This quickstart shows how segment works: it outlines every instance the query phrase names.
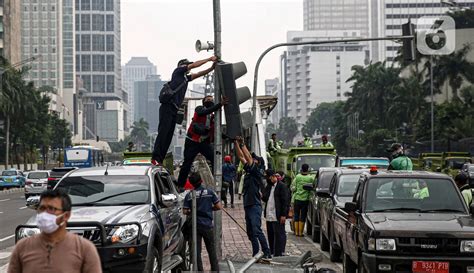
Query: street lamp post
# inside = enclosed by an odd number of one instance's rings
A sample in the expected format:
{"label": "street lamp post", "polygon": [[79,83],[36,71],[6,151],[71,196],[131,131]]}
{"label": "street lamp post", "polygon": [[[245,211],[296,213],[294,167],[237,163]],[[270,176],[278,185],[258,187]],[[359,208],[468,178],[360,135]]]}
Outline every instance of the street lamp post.
{"label": "street lamp post", "polygon": [[259,57],[256,64],[254,72],[253,92],[252,97],[253,95],[252,112],[253,116],[252,139],[251,147],[254,152],[257,152],[256,146],[257,140],[257,117],[256,113],[257,109],[257,92],[258,72],[261,62],[264,56],[271,51],[276,48],[286,46],[309,45],[313,45],[328,44],[337,43],[360,42],[374,41],[393,40],[399,40],[414,39],[414,35],[410,35],[406,36],[399,36],[385,37],[375,38],[353,39],[325,40],[326,41],[313,41],[295,42],[279,43],[272,46],[266,49]]}

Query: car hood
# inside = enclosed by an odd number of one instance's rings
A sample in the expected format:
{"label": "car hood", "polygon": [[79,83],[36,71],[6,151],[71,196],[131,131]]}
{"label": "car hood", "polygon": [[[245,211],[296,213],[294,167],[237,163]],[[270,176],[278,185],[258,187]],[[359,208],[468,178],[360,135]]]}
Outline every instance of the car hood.
{"label": "car hood", "polygon": [[[71,217],[68,222],[91,222],[89,221],[99,222],[103,224],[111,224],[129,222],[141,222],[146,215],[150,211],[150,207],[149,203],[144,205],[122,206],[104,206],[102,207],[98,206],[76,207],[72,207]],[[36,225],[36,216],[32,216],[27,223],[29,225]]]}
{"label": "car hood", "polygon": [[390,212],[382,213],[367,213],[363,216],[372,226],[376,237],[383,236],[396,236],[406,237],[407,235],[417,237],[447,237],[472,238],[474,231],[474,217],[464,214],[442,213],[412,213]]}

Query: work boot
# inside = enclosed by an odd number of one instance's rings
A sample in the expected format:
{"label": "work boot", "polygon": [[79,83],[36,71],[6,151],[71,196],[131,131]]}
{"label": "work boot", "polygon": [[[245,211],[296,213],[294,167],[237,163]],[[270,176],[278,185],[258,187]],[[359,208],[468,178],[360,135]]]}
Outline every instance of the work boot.
{"label": "work boot", "polygon": [[234,204],[231,204],[231,208],[235,208]]}
{"label": "work boot", "polygon": [[304,237],[304,232],[305,222],[301,221],[299,223],[299,235],[300,237]]}
{"label": "work boot", "polygon": [[297,221],[293,221],[294,231],[295,236],[299,236],[299,223],[301,222]]}
{"label": "work boot", "polygon": [[227,204],[224,204],[224,208],[227,208]]}

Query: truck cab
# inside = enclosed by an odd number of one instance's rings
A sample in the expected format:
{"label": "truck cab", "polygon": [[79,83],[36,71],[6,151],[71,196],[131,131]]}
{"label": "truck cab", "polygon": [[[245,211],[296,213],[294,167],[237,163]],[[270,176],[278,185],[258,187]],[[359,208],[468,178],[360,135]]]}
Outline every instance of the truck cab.
{"label": "truck cab", "polygon": [[441,171],[453,177],[457,175],[461,170],[463,165],[467,163],[471,162],[471,156],[469,152],[444,152],[442,158],[442,162]]}
{"label": "truck cab", "polygon": [[337,208],[335,218],[336,225],[344,228],[336,230],[342,237],[343,262],[346,272],[415,272],[420,273],[473,272],[474,238],[474,222],[469,210],[453,180],[448,175],[419,171],[410,172],[402,171],[372,171],[361,174],[356,191],[351,202],[347,202],[343,208]]}

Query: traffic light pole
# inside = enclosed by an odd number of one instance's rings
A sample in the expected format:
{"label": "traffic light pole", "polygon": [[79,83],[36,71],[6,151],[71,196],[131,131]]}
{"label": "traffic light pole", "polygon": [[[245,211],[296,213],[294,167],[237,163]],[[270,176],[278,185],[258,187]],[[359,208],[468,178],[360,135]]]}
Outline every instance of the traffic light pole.
{"label": "traffic light pole", "polygon": [[[222,181],[222,135],[221,131],[222,117],[222,112],[219,108],[215,115],[214,158],[214,170],[215,188],[217,196],[221,197]],[[221,53],[221,21],[220,0],[213,0],[214,37],[214,54],[220,61],[222,56]],[[214,237],[217,255],[220,260],[222,253],[221,241],[222,233],[222,212],[217,210],[214,214]],[[219,85],[219,76],[218,78],[215,71],[214,74],[214,91],[215,97],[214,99],[216,104],[221,101],[221,91]]]}
{"label": "traffic light pole", "polygon": [[261,62],[264,56],[271,51],[276,48],[287,46],[310,45],[330,44],[337,43],[359,42],[397,40],[414,39],[413,35],[408,36],[399,36],[387,37],[375,38],[353,39],[327,40],[325,41],[312,41],[298,42],[282,43],[276,44],[266,49],[259,57],[256,64],[254,72],[253,92],[252,97],[253,95],[252,111],[253,119],[252,136],[252,140],[251,147],[252,151],[258,154],[258,150],[256,144],[258,142],[257,133],[257,117],[256,113],[257,109],[257,92],[258,72]]}

